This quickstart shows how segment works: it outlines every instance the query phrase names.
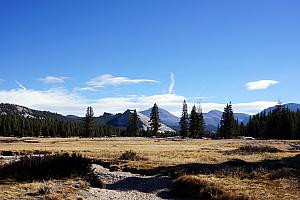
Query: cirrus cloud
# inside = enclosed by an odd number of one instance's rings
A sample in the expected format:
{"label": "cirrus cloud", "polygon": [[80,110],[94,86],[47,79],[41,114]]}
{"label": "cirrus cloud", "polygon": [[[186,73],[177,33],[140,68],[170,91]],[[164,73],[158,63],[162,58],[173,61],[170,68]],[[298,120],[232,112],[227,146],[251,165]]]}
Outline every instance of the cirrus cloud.
{"label": "cirrus cloud", "polygon": [[80,88],[82,89],[80,90],[87,91],[94,91],[100,88],[104,88],[106,86],[116,86],[126,84],[132,84],[147,83],[145,82],[152,83],[159,83],[159,81],[148,79],[132,79],[125,77],[119,77],[108,74],[104,74],[94,78],[87,82],[86,83],[87,87]]}
{"label": "cirrus cloud", "polygon": [[39,78],[38,80],[43,82],[45,84],[51,84],[64,83],[66,79],[70,78],[69,77],[65,77],[59,76],[60,77],[54,76],[47,76],[43,78]]}
{"label": "cirrus cloud", "polygon": [[260,90],[269,88],[269,87],[277,84],[280,82],[273,80],[258,80],[260,81],[248,82],[246,85],[247,89],[250,90]]}

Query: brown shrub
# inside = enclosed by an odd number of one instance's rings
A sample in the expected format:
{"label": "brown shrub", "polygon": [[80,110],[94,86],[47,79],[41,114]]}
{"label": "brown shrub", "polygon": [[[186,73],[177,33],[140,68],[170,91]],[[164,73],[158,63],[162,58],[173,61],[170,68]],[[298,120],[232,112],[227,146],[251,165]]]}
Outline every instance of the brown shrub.
{"label": "brown shrub", "polygon": [[228,151],[225,153],[232,154],[250,154],[267,153],[275,153],[282,152],[281,150],[271,146],[258,146],[250,145],[246,145],[244,146],[238,148],[238,149],[230,151]]}
{"label": "brown shrub", "polygon": [[125,160],[136,161],[147,160],[146,158],[139,156],[138,156],[136,152],[129,150],[131,151],[127,151],[122,154],[119,158],[121,160]]}
{"label": "brown shrub", "polygon": [[9,150],[4,150],[6,151],[2,151],[1,154],[3,156],[14,156],[14,152],[13,152]]}
{"label": "brown shrub", "polygon": [[172,190],[175,196],[179,197],[183,197],[196,198],[206,200],[245,200],[249,198],[246,196],[237,196],[233,194],[229,191],[225,191],[225,189],[221,186],[203,179],[199,177],[195,176],[182,176],[174,181],[172,186]]}

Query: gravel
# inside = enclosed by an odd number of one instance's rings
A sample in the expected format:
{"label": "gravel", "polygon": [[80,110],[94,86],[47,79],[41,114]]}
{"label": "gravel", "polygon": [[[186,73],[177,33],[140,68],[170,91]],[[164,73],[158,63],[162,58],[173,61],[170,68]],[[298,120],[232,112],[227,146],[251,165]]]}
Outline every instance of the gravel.
{"label": "gravel", "polygon": [[135,200],[144,200],[174,199],[171,195],[170,190],[172,180],[166,176],[144,176],[137,174],[133,174],[129,172],[125,172],[117,171],[112,172],[105,168],[99,165],[93,165],[94,172],[106,185],[106,189],[92,188],[91,187],[88,191],[84,191],[82,195],[87,199],[94,200],[99,199],[104,200],[108,199]]}

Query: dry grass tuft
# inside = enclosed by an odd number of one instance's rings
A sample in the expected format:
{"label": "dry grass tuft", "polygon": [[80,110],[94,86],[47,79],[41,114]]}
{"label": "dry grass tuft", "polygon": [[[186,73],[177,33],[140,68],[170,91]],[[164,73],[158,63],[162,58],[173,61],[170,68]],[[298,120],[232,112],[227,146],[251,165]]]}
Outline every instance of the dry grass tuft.
{"label": "dry grass tuft", "polygon": [[137,161],[143,161],[148,160],[144,157],[140,156],[138,156],[136,152],[129,150],[131,151],[126,151],[118,158],[121,160]]}
{"label": "dry grass tuft", "polygon": [[173,183],[173,187],[172,189],[174,194],[178,197],[186,197],[197,198],[207,200],[244,200],[249,199],[247,196],[237,195],[229,191],[227,191],[220,185],[211,182],[202,178],[195,176],[182,176],[174,181]]}

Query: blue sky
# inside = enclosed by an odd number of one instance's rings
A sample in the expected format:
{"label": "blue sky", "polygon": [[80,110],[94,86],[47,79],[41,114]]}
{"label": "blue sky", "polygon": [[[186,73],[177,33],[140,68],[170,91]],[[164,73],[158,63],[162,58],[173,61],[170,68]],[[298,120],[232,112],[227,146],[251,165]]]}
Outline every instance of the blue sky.
{"label": "blue sky", "polygon": [[[0,101],[24,105],[33,108],[53,111],[65,114],[84,115],[86,106],[93,105],[96,115],[106,112],[121,112],[128,108],[147,109],[155,102],[179,116],[183,99],[188,99],[189,106],[201,100],[204,111],[215,109],[222,110],[226,102],[232,101],[237,112],[255,113],[279,100],[286,102],[299,102],[300,46],[300,2],[296,0],[280,1],[275,0],[245,1],[212,1],[140,0],[80,1],[76,0],[30,1],[2,0],[0,6]],[[171,79],[171,74],[173,74],[174,88]]]}

